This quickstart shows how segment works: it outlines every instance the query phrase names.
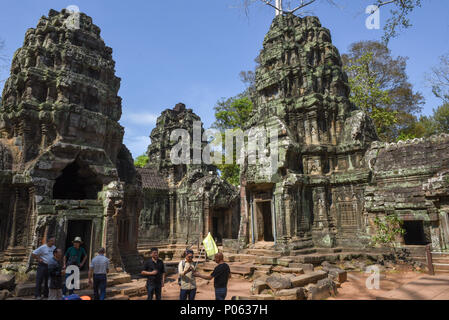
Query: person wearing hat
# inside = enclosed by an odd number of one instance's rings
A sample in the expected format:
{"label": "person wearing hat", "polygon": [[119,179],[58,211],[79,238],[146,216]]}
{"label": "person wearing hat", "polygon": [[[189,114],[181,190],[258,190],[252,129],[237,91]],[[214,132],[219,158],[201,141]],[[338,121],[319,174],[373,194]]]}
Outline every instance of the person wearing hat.
{"label": "person wearing hat", "polygon": [[[84,248],[81,247],[82,241],[81,237],[76,237],[72,242],[73,246],[68,248],[64,256],[64,269],[71,265],[76,265],[81,270],[85,264],[87,259],[87,254]],[[63,293],[66,296],[67,288],[64,284]],[[74,289],[69,290],[69,294],[74,294]],[[66,273],[66,279],[71,275]]]}

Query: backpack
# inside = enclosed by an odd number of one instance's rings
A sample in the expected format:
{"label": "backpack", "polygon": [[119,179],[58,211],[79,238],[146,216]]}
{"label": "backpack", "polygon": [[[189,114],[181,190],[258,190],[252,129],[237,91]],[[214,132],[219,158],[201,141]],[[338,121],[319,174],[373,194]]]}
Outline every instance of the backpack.
{"label": "backpack", "polygon": [[[181,286],[181,275],[179,275],[178,278],[178,285]],[[183,260],[182,263],[182,268],[184,271],[185,265],[185,260]],[[179,269],[178,267],[178,271],[179,273]]]}

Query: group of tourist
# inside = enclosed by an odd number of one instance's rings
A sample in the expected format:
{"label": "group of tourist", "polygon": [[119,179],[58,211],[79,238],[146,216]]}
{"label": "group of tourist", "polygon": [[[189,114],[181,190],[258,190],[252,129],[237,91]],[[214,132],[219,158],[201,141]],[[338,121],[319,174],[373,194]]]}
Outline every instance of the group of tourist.
{"label": "group of tourist", "polygon": [[[225,300],[227,293],[227,285],[231,274],[229,265],[224,262],[224,257],[222,253],[217,253],[214,258],[217,265],[210,275],[204,275],[196,271],[196,266],[193,262],[194,251],[188,249],[185,253],[185,258],[178,264],[178,275],[179,273],[178,283],[180,286],[180,300],[194,300],[197,292],[196,278],[201,278],[206,280],[210,280],[214,279],[215,296],[216,300]],[[164,286],[166,273],[164,263],[159,257],[159,253],[157,248],[151,248],[151,258],[145,262],[144,269],[141,274],[147,277],[147,282],[148,300],[152,300],[155,295],[156,300],[161,300],[161,293]]]}
{"label": "group of tourist", "polygon": [[[55,248],[55,237],[49,237],[46,243],[33,251],[32,255],[38,262],[36,277],[35,299],[61,300],[65,295],[74,295],[74,289],[66,287],[67,278],[72,274],[66,271],[67,267],[74,265],[81,270],[88,258],[86,251],[81,247],[82,241],[80,237],[76,237],[72,242],[73,246],[69,247],[65,253],[59,248]],[[207,280],[214,280],[215,296],[216,300],[226,300],[228,280],[231,276],[229,265],[224,262],[223,253],[217,253],[214,259],[217,265],[210,275],[201,274],[196,270],[196,266],[193,261],[194,252],[188,249],[185,253],[185,257],[178,266],[180,293],[179,300],[195,300],[197,289],[196,278],[201,278]],[[146,261],[141,274],[147,278],[147,284],[148,300],[161,300],[166,274],[164,263],[159,257],[158,248],[151,248],[151,258]],[[88,275],[89,286],[93,287],[95,300],[104,300],[106,295],[107,275],[109,268],[109,260],[105,255],[105,248],[100,248],[97,255],[90,263]]]}
{"label": "group of tourist", "polygon": [[[32,257],[38,261],[38,265],[36,277],[35,299],[61,300],[63,296],[74,294],[74,288],[68,289],[66,286],[66,280],[73,272],[65,273],[68,266],[76,266],[81,270],[85,264],[88,257],[86,252],[82,246],[81,248],[82,240],[79,236],[72,241],[73,246],[69,247],[63,256],[63,250],[55,247],[55,237],[48,237],[46,243],[32,252]],[[104,256],[105,252],[105,248],[100,248],[96,257],[91,261],[88,276],[89,285],[94,288],[94,300],[104,300],[106,295],[107,274],[109,269],[109,259]]]}

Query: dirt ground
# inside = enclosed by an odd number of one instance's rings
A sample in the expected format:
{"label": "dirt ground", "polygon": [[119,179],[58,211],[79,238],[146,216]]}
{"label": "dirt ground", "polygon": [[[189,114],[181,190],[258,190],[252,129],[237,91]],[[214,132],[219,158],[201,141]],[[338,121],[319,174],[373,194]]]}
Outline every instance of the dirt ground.
{"label": "dirt ground", "polygon": [[[230,300],[234,296],[248,296],[250,291],[251,283],[249,280],[247,280],[235,277],[233,277],[229,280],[228,287],[228,291],[226,300]],[[165,285],[162,291],[162,300],[179,300],[180,288],[177,281],[177,275],[173,275],[167,278],[168,281]],[[215,300],[215,296],[213,284],[213,280],[208,281],[201,279],[197,279],[197,289],[196,300]],[[140,300],[146,299],[146,297],[141,297],[137,299]]]}
{"label": "dirt ground", "polygon": [[362,272],[348,272],[348,281],[344,282],[338,290],[338,295],[335,297],[328,298],[328,300],[372,300],[382,296],[390,291],[398,288],[425,275],[424,273],[411,271],[405,270],[407,271],[389,271],[381,273],[379,285],[379,289],[368,289],[366,285],[366,280],[370,275]]}
{"label": "dirt ground", "polygon": [[[338,288],[338,296],[328,298],[328,300],[372,300],[385,294],[390,291],[398,288],[425,275],[424,273],[405,270],[395,270],[393,271],[386,271],[381,273],[379,290],[375,289],[368,289],[366,286],[366,280],[369,274],[357,271],[348,272],[348,280]],[[251,281],[245,279],[234,277],[230,279],[228,286],[228,292],[226,300],[230,300],[234,296],[250,296]],[[196,300],[215,300],[213,281],[208,281],[201,279],[197,279],[197,283],[198,287],[197,291]],[[168,278],[168,281],[163,289],[162,295],[162,299],[167,300],[179,300],[179,288],[176,275],[173,275]],[[133,298],[141,301],[147,298],[145,297]]]}

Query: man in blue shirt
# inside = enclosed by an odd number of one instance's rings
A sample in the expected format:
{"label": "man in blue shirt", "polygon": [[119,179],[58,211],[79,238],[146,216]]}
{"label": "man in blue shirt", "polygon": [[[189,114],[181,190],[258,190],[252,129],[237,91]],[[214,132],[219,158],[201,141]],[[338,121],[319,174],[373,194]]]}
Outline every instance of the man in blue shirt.
{"label": "man in blue shirt", "polygon": [[[100,248],[96,257],[91,261],[88,278],[89,278],[89,286],[93,284],[94,294],[94,300],[104,300],[106,295],[107,278],[107,274],[109,270],[109,259],[104,256],[105,252],[105,248]],[[92,280],[92,275],[93,277],[93,283]]]}

